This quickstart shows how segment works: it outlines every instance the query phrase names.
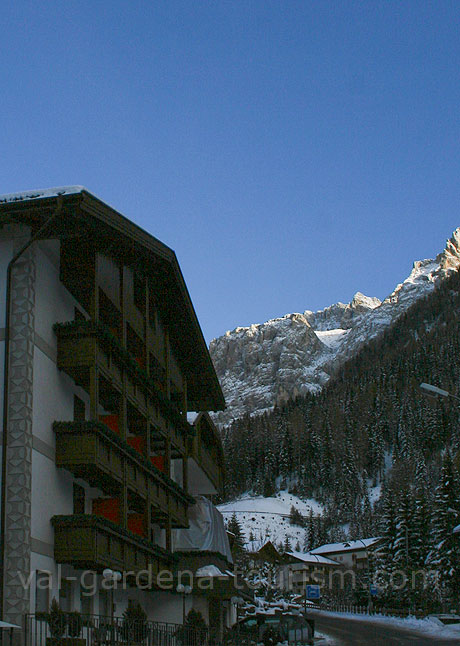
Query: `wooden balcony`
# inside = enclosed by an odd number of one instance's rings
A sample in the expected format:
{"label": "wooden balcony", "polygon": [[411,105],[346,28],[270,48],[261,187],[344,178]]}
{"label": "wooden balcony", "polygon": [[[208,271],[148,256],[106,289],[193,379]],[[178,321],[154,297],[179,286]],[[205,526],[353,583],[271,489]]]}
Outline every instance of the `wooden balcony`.
{"label": "wooden balcony", "polygon": [[67,469],[75,476],[83,479],[94,487],[98,487],[108,494],[116,493],[122,488],[122,481],[124,452],[119,444],[111,436],[109,430],[102,423],[80,422],[55,422],[53,426],[56,437],[56,466]]}
{"label": "wooden balcony", "polygon": [[174,482],[101,422],[85,422],[55,422],[53,426],[56,436],[56,465],[67,470],[108,494],[118,493],[123,485],[123,472],[125,468],[127,486],[150,504],[153,508],[154,521],[163,526],[170,516],[173,527],[188,527],[187,509],[189,505],[194,503],[194,499],[188,495]]}
{"label": "wooden balcony", "polygon": [[54,329],[58,339],[58,353],[57,360],[58,368],[64,371],[75,380],[75,382],[89,392],[89,369],[97,366],[100,371],[120,393],[123,389],[123,376],[128,399],[144,414],[152,414],[155,406],[159,408],[162,414],[172,426],[172,439],[181,450],[185,450],[185,438],[194,433],[193,429],[180,414],[177,408],[154,384],[145,370],[137,363],[135,359],[121,344],[118,338],[111,333],[104,325],[90,321],[71,321],[73,322],[55,324]]}
{"label": "wooden balcony", "polygon": [[132,533],[100,517],[92,515],[72,515],[70,516],[54,516],[51,520],[55,533],[54,556],[57,563],[67,563],[78,569],[89,569],[101,572],[107,567],[115,571],[136,573],[142,570],[149,570],[154,578],[162,570],[175,570],[176,558],[163,549]]}

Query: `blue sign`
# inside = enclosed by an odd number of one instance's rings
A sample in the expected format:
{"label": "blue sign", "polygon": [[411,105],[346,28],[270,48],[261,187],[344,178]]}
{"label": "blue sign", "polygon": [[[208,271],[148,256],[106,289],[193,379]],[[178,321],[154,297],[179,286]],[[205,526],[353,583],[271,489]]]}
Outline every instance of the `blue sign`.
{"label": "blue sign", "polygon": [[321,598],[321,594],[320,587],[319,585],[307,585],[306,588],[306,595],[308,599],[319,599]]}
{"label": "blue sign", "polygon": [[370,588],[370,595],[373,596],[377,596],[378,594],[378,587],[376,585],[372,585],[371,583]]}

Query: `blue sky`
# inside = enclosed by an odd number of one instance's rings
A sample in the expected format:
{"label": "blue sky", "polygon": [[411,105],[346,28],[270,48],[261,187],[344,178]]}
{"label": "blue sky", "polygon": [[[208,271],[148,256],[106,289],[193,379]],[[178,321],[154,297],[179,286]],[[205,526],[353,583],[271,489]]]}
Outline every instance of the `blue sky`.
{"label": "blue sky", "polygon": [[460,6],[459,2],[278,0],[115,0],[7,1],[2,2],[0,53],[0,193],[80,183],[176,250],[207,340],[232,328],[292,312],[321,308],[339,300],[347,303],[357,290],[383,298],[409,273],[413,260],[434,256],[460,222]]}

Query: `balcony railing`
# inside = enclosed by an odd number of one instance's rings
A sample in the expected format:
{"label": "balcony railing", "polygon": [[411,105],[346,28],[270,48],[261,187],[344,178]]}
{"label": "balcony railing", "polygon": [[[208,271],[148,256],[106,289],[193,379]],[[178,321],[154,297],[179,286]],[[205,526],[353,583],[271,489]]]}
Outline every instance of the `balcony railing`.
{"label": "balcony railing", "polygon": [[122,345],[118,339],[104,325],[91,321],[73,321],[64,323],[57,323],[53,327],[58,339],[58,367],[66,372],[78,383],[84,387],[88,387],[84,373],[87,369],[96,365],[107,373],[114,385],[121,389],[123,369],[129,377],[126,386],[128,394],[139,401],[140,408],[147,408],[146,398],[151,399],[159,408],[166,419],[179,431],[178,435],[194,435],[194,429],[181,415],[176,406],[155,386],[154,382],[136,360]]}
{"label": "balcony railing", "polygon": [[59,621],[50,620],[48,613],[39,613],[25,616],[25,646],[204,646],[210,646],[221,642],[212,638],[207,631],[194,629],[171,623],[147,621],[131,621],[124,618],[118,618],[90,615],[82,615],[63,612]]}
{"label": "balcony railing", "polygon": [[118,493],[123,485],[122,477],[124,464],[126,467],[126,483],[129,488],[145,499],[148,497],[155,510],[156,521],[160,524],[170,515],[173,527],[188,527],[187,509],[189,505],[194,503],[194,499],[183,491],[175,482],[129,445],[113,431],[101,422],[86,421],[84,422],[55,422],[53,426],[56,436],[56,465],[67,470],[108,494]]}
{"label": "balcony railing", "polygon": [[147,571],[152,579],[152,583],[161,570],[173,571],[176,566],[177,557],[158,546],[137,535],[132,533],[105,519],[94,515],[72,515],[70,516],[54,516],[51,520],[55,532],[54,551],[54,556],[57,563],[67,563],[79,568],[101,571],[106,568],[122,572],[132,572],[136,574],[141,571]]}

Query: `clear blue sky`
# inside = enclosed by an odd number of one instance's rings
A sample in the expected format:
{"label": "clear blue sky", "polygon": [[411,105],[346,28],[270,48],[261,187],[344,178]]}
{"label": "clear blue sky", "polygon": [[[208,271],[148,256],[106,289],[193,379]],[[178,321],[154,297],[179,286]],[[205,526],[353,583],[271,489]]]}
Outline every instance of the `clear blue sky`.
{"label": "clear blue sky", "polygon": [[207,340],[231,328],[306,309],[318,309],[340,300],[347,302],[357,290],[383,298],[409,273],[412,261],[437,254],[460,221],[460,2],[441,1],[209,0],[69,0],[32,2],[5,0],[2,4],[0,49],[0,193],[80,183],[176,250]]}

